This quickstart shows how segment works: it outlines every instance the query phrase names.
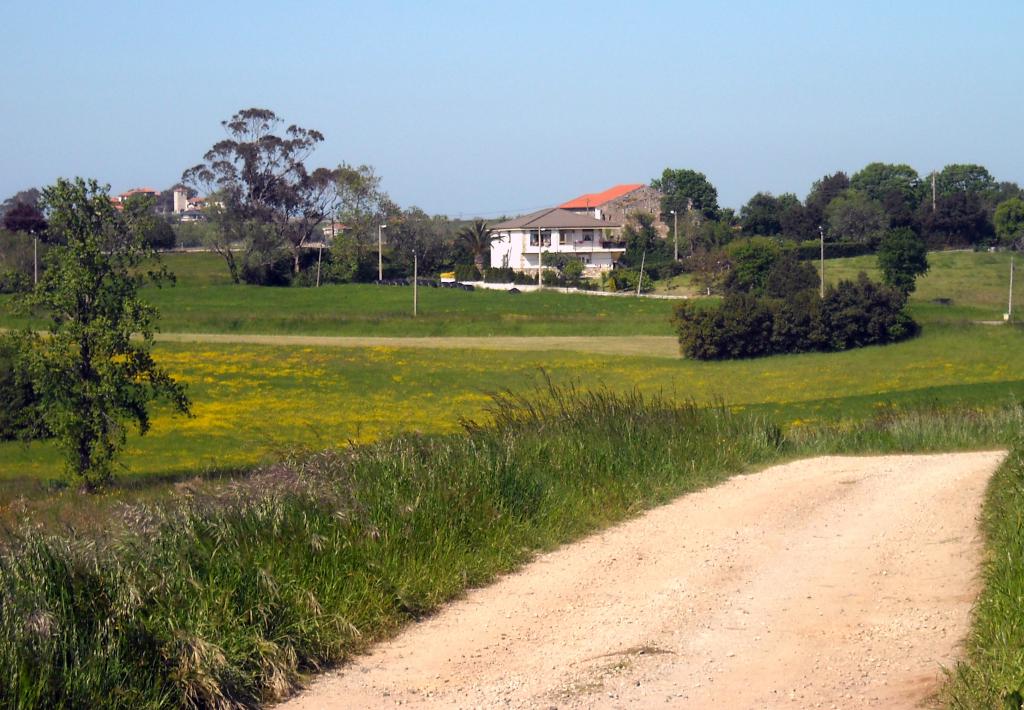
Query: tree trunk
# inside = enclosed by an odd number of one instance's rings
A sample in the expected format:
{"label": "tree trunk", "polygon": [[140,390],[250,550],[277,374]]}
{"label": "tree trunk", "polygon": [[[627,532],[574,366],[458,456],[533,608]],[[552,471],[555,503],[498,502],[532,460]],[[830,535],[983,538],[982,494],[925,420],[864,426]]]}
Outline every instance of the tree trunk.
{"label": "tree trunk", "polygon": [[482,277],[484,270],[484,253],[478,253],[474,255],[474,262],[476,267],[478,271]]}

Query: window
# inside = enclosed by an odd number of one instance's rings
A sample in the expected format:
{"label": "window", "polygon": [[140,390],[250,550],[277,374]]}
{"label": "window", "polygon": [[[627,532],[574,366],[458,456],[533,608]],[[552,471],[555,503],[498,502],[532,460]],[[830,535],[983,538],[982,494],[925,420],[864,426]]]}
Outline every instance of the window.
{"label": "window", "polygon": [[594,230],[590,229],[582,230],[582,242],[587,243],[592,243],[594,235]]}
{"label": "window", "polygon": [[530,230],[530,237],[529,242],[530,246],[537,246],[539,241],[542,246],[551,246],[551,230],[541,230],[538,234],[538,230]]}

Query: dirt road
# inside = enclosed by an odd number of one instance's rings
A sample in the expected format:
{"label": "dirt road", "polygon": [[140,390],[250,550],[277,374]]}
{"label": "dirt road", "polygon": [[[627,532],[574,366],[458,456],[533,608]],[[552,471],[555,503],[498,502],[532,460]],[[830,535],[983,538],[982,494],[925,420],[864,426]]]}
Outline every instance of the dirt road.
{"label": "dirt road", "polygon": [[566,708],[670,706],[700,708],[913,708],[928,700],[942,681],[942,667],[951,665],[967,629],[981,551],[976,519],[987,479],[1004,454],[999,452],[909,457],[821,458],[775,467],[680,499],[621,525],[541,557],[520,571],[470,595],[336,672],[325,676],[284,708],[451,707],[517,707]]}
{"label": "dirt road", "polygon": [[156,341],[237,344],[283,345],[313,347],[371,347],[545,351],[550,350],[583,352],[612,355],[644,355],[679,359],[679,347],[677,338],[670,336],[477,336],[395,337],[356,336],[267,335],[253,334],[169,333],[156,333]]}

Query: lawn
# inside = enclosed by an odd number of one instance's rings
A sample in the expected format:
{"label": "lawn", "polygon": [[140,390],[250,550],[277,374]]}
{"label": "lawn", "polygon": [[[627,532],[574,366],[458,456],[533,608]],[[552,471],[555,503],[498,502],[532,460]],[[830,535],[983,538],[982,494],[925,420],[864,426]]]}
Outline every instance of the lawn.
{"label": "lawn", "polygon": [[[928,326],[923,336],[905,343],[832,354],[806,354],[717,363],[644,356],[615,356],[569,351],[489,351],[383,347],[345,348],[159,343],[154,350],[157,360],[188,385],[196,417],[186,420],[158,411],[152,432],[144,438],[133,437],[124,460],[132,476],[177,476],[246,466],[281,455],[293,446],[313,448],[371,441],[399,431],[446,432],[458,430],[460,418],[481,415],[489,393],[506,388],[525,392],[543,385],[542,370],[556,382],[663,393],[671,398],[708,404],[720,401],[737,408],[754,408],[772,413],[788,426],[828,419],[865,417],[886,402],[957,401],[980,404],[1024,396],[1024,361],[1017,356],[1024,344],[1024,331],[997,326]],[[0,444],[0,477],[10,492],[26,490],[25,483],[59,477],[59,459],[50,444]]]}
{"label": "lawn", "polygon": [[[948,251],[928,253],[930,271],[918,279],[911,301],[911,309],[914,316],[923,322],[978,320],[1000,320],[1007,307],[1010,253],[1004,252],[991,253],[987,252]],[[825,261],[826,280],[832,284],[840,279],[853,279],[862,270],[875,279],[881,279],[875,255]]]}
{"label": "lawn", "polygon": [[[177,286],[145,289],[145,297],[161,311],[161,329],[166,332],[333,335],[338,336],[460,336],[629,335],[670,335],[671,301],[624,297],[569,294],[554,289],[541,293],[519,293],[479,290],[473,292],[425,287],[419,289],[419,316],[413,317],[411,287],[381,287],[366,284],[332,285],[316,288],[274,288],[231,284],[221,258],[211,253],[165,254],[164,261],[177,278]],[[9,297],[0,297],[0,327],[17,327],[27,321],[8,312]]]}
{"label": "lawn", "polygon": [[[424,287],[419,292],[419,317],[412,317],[412,290],[408,287],[380,287],[366,284],[334,285],[317,288],[267,288],[231,284],[220,257],[212,253],[165,254],[165,263],[178,277],[177,287],[145,289],[146,296],[162,312],[161,329],[166,332],[333,335],[338,336],[599,336],[672,335],[669,321],[674,303],[667,300],[569,294],[554,289],[542,293],[516,294],[480,290],[473,292]],[[922,322],[953,322],[1000,319],[1005,311],[1009,257],[1008,253],[942,252],[929,254],[932,270],[920,280],[911,302],[912,313]],[[855,277],[860,270],[878,278],[875,256],[826,260],[826,276],[829,281]],[[677,295],[691,292],[690,276],[685,274],[658,285],[658,291]],[[15,327],[26,322],[8,312],[9,297],[0,297],[0,327]]]}

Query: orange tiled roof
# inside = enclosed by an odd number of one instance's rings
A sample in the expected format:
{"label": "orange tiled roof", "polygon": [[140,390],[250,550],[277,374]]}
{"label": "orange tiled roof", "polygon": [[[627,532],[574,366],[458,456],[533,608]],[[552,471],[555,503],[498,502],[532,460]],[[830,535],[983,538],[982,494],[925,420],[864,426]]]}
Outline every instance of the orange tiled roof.
{"label": "orange tiled roof", "polygon": [[645,184],[621,184],[608,189],[602,192],[585,194],[558,206],[563,209],[583,209],[599,207],[610,201],[643,187]]}

